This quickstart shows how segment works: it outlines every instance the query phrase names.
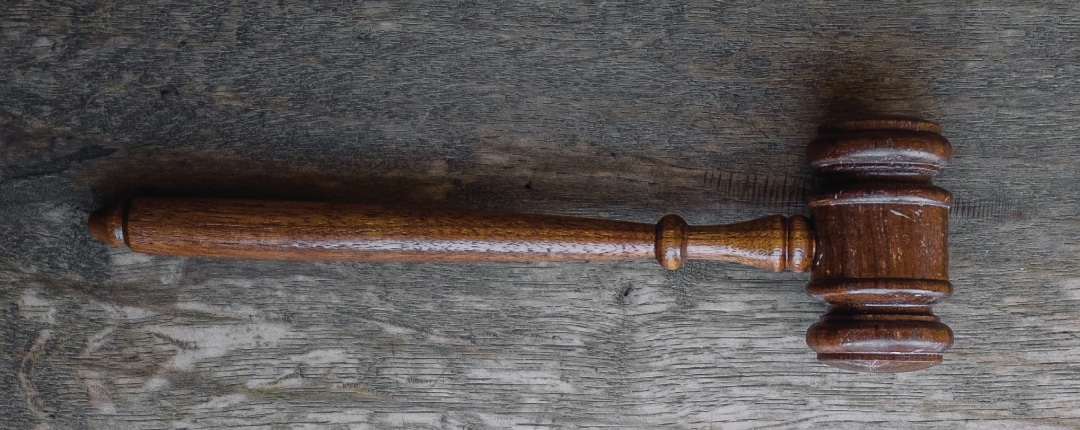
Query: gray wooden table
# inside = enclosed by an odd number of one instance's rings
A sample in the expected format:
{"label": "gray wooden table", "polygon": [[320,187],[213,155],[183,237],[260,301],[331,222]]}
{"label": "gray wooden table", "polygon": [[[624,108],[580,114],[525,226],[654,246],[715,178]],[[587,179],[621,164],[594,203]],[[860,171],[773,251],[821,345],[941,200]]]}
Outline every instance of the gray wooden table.
{"label": "gray wooden table", "polygon": [[[8,1],[0,12],[0,427],[49,429],[268,428],[274,429],[747,428],[1080,428],[1080,59],[1080,8],[1072,1],[1007,6],[998,2],[806,3],[671,1],[393,2],[150,2]],[[825,307],[804,294],[805,275],[773,275],[720,263],[692,262],[680,272],[665,272],[655,262],[532,264],[403,264],[289,263],[144,256],[105,247],[84,230],[87,213],[102,204],[133,195],[218,196],[395,203],[593,216],[651,222],[672,211],[696,223],[730,222],[775,212],[796,213],[808,182],[802,151],[820,121],[863,110],[912,114],[939,121],[956,148],[954,161],[938,180],[962,202],[950,227],[954,299],[935,308],[958,337],[944,364],[926,371],[896,375],[855,374],[820,365],[803,342],[803,333]]]}

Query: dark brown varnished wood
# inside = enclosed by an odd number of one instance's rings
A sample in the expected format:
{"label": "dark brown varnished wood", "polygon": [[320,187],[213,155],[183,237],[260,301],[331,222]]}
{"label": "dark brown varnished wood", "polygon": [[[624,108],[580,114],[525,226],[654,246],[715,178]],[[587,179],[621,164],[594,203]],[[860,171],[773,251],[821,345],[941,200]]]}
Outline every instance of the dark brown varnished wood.
{"label": "dark brown varnished wood", "polygon": [[92,234],[107,243],[141,253],[222,258],[388,262],[470,262],[593,261],[655,258],[667,270],[679,269],[689,258],[730,262],[776,271],[812,272],[808,293],[830,304],[827,314],[807,331],[807,343],[825,363],[845,369],[874,372],[905,372],[935,365],[952,343],[952,332],[932,314],[930,306],[949,297],[952,288],[948,278],[947,233],[950,193],[931,184],[931,179],[949,158],[951,149],[936,123],[903,117],[879,116],[825,124],[808,148],[808,161],[823,174],[825,187],[810,200],[814,226],[803,216],[784,217],[776,215],[731,225],[690,226],[678,215],[667,215],[654,224],[548,215],[374,205],[253,200],[140,198],[93,213],[88,224]]}
{"label": "dark brown varnished wood", "polygon": [[952,331],[932,314],[930,306],[950,296],[952,289],[948,276],[947,235],[950,194],[929,182],[950,156],[951,149],[935,123],[900,117],[879,117],[862,120],[851,120],[822,125],[819,137],[808,146],[808,161],[822,172],[827,186],[810,199],[818,247],[807,292],[829,303],[829,311],[807,331],[807,342],[824,362],[837,367],[869,372],[903,372],[925,368],[941,362],[942,354],[952,343]]}
{"label": "dark brown varnished wood", "polygon": [[124,245],[139,253],[225,258],[385,262],[419,262],[600,261],[656,258],[665,268],[675,270],[690,258],[732,262],[770,270],[806,271],[813,253],[813,242],[805,217],[771,216],[747,222],[721,226],[688,226],[678,215],[668,215],[656,224],[560,216],[464,210],[334,203],[214,199],[137,198],[128,203],[97,212],[90,218],[90,230],[96,237],[114,246]]}

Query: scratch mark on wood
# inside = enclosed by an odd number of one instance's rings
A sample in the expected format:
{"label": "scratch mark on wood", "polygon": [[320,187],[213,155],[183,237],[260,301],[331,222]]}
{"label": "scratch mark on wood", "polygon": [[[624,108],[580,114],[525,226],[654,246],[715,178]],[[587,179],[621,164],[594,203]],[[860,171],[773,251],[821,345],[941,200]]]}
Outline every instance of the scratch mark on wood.
{"label": "scratch mark on wood", "polygon": [[32,380],[35,363],[41,359],[46,345],[51,336],[51,330],[47,329],[39,330],[37,337],[34,342],[28,350],[24,353],[17,375],[27,408],[34,415],[38,422],[34,428],[44,430],[53,428],[48,421],[48,417],[42,409],[41,401],[39,398],[39,393]]}

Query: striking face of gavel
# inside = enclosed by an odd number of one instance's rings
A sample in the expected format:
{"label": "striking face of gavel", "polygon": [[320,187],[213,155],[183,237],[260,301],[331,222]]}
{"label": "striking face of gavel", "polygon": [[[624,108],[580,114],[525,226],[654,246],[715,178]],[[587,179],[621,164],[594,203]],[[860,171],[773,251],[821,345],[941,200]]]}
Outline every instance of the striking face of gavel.
{"label": "striking face of gavel", "polygon": [[828,312],[807,331],[807,342],[823,362],[845,369],[873,372],[907,372],[935,365],[952,343],[952,331],[931,312],[931,305],[949,297],[952,289],[948,276],[947,241],[949,193],[931,184],[931,179],[950,157],[951,148],[937,124],[915,119],[889,116],[825,123],[808,148],[808,162],[820,170],[825,186],[810,201],[812,221],[802,216],[772,216],[737,224],[714,226],[690,226],[677,215],[667,215],[655,224],[544,215],[353,204],[213,199],[138,198],[91,214],[88,226],[93,235],[113,246],[125,246],[139,253],[220,258],[392,262],[538,261],[611,260],[655,258],[668,270],[678,269],[689,259],[728,261],[775,271],[812,272],[807,292],[829,304]]}

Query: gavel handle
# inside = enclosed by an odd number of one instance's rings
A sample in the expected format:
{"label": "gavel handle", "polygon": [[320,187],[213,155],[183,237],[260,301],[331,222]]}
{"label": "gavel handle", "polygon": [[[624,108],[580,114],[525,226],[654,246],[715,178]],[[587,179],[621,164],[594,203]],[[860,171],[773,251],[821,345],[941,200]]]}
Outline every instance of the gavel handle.
{"label": "gavel handle", "polygon": [[387,262],[513,262],[625,260],[655,258],[667,269],[675,270],[689,258],[731,262],[776,271],[790,270],[797,272],[807,271],[814,254],[814,241],[806,217],[776,215],[731,225],[689,226],[678,215],[667,215],[655,224],[561,216],[466,210],[366,205],[362,204],[220,199],[139,198],[91,214],[88,227],[96,237],[114,246],[126,246],[138,253],[203,257],[288,260]]}

